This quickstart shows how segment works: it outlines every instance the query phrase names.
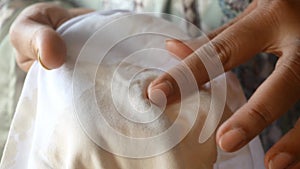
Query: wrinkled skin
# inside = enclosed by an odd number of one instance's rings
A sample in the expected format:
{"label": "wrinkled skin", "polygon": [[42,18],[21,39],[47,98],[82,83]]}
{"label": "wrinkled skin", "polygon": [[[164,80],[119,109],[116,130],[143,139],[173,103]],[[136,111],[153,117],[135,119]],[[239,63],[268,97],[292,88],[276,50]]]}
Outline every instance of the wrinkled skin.
{"label": "wrinkled skin", "polygon": [[[204,65],[196,54],[194,54],[192,49],[203,50],[209,47],[216,50],[223,65],[225,72],[243,63],[260,52],[274,53],[279,58],[274,71],[259,87],[246,104],[242,107],[218,129],[217,136],[217,143],[223,150],[231,152],[239,149],[260,133],[261,131],[275,120],[288,111],[299,98],[300,94],[300,0],[254,0],[245,11],[234,20],[209,34],[208,36],[212,43],[208,44],[201,38],[183,42],[176,40],[168,41],[166,45],[167,49],[182,59],[182,64],[175,67],[153,81],[148,88],[148,96],[154,103],[161,99],[151,95],[151,91],[158,90],[162,90],[166,95],[170,102],[178,100],[180,96],[179,90],[175,80],[169,75],[178,73],[184,64],[190,68],[199,86],[210,80],[209,79]],[[299,142],[300,138],[300,121],[298,120],[297,124],[268,151],[265,157],[265,166],[270,169],[296,168],[300,168],[300,146]]]}

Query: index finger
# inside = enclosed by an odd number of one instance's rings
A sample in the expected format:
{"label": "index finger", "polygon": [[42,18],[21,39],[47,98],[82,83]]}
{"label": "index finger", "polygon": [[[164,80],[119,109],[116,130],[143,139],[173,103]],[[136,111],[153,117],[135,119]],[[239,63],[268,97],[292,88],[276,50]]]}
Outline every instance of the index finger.
{"label": "index finger", "polygon": [[[150,100],[155,103],[159,102],[161,100],[150,91],[156,90],[160,90],[164,92],[169,103],[180,99],[180,90],[175,80],[184,73],[187,66],[193,74],[199,88],[205,83],[211,79],[219,75],[225,71],[227,71],[251,58],[257,53],[266,48],[273,34],[272,30],[269,29],[275,27],[273,22],[267,22],[268,17],[272,17],[270,13],[264,12],[264,15],[261,15],[261,10],[254,9],[254,11],[218,35],[208,43],[199,48],[199,49],[184,59],[181,63],[153,81],[148,88],[149,93],[148,94]],[[212,72],[208,72],[208,68],[212,69]],[[219,70],[217,73],[214,69]],[[260,35],[258,39],[256,35]]]}

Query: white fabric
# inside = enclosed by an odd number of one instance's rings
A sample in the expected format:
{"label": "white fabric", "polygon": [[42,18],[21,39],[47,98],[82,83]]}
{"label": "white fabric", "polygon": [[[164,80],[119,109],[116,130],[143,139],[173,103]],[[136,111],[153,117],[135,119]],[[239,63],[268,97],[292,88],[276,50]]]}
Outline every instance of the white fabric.
{"label": "white fabric", "polygon": [[[254,140],[250,145],[235,153],[224,153],[217,149],[213,136],[203,144],[198,143],[198,138],[208,112],[211,100],[209,88],[203,89],[200,93],[183,100],[181,106],[179,103],[168,106],[162,116],[150,123],[142,124],[133,123],[123,118],[120,112],[125,116],[135,118],[135,108],[139,111],[144,111],[153,108],[147,116],[137,116],[136,120],[147,120],[155,117],[160,108],[150,104],[143,94],[148,82],[162,72],[151,70],[153,65],[165,70],[177,63],[164,49],[164,40],[170,38],[163,36],[168,33],[178,38],[187,38],[184,32],[175,25],[152,16],[142,15],[122,23],[119,18],[134,15],[121,12],[110,12],[101,14],[95,13],[78,17],[64,24],[59,30],[67,45],[68,50],[67,61],[62,67],[56,70],[46,71],[36,62],[31,68],[27,76],[23,90],[10,131],[8,140],[0,166],[1,169],[12,168],[32,169],[55,168],[111,168],[146,169],[159,168],[163,169],[202,168],[226,169],[230,168],[257,169],[263,168],[263,155],[259,140]],[[237,80],[232,74],[227,73],[227,103],[222,120],[228,118],[245,100]],[[169,137],[165,137],[156,144],[149,142],[143,145],[133,144],[135,138],[152,137],[171,127],[176,119],[179,119],[175,126],[177,132]],[[115,130],[131,138],[126,143],[120,138],[115,136],[105,128],[106,122]],[[179,144],[170,147],[177,138],[183,136],[191,124],[192,128]],[[123,33],[127,34],[129,38],[123,39],[111,48],[110,44],[115,44],[113,40],[118,38]],[[115,21],[119,22],[108,30],[104,31],[105,26]],[[149,34],[140,36],[134,32],[156,32],[156,34]],[[129,88],[129,97],[124,97],[125,87]],[[105,55],[100,64],[99,59],[101,55]],[[136,107],[131,107],[126,104],[133,103]],[[157,37],[157,32],[165,33]],[[185,112],[181,117],[179,110]],[[197,117],[192,116],[195,109]],[[253,157],[259,159],[253,162]]]}

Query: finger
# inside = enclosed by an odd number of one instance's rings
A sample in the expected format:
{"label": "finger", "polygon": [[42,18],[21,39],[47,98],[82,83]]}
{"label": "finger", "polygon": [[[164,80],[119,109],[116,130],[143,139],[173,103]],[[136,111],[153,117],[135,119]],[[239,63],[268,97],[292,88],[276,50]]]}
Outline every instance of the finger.
{"label": "finger", "polygon": [[22,61],[22,62],[17,59],[24,58],[26,58],[26,56],[20,56],[19,52],[18,54],[17,52],[16,61],[17,65],[24,71],[28,71],[33,63],[34,63],[35,60],[29,59],[25,61]]}
{"label": "finger", "polygon": [[300,93],[300,78],[299,74],[300,70],[299,66],[299,61],[289,60],[294,56],[282,56],[279,61],[274,71],[268,78],[257,90],[250,99],[247,104],[243,106],[229,119],[223,124],[222,124],[217,133],[217,141],[219,145],[223,150],[228,151],[234,151],[240,148],[249,142],[253,138],[257,135],[267,126],[284,113],[299,99]]}
{"label": "finger", "polygon": [[85,14],[95,11],[93,9],[83,8],[73,8],[68,10],[72,17],[74,17]]}
{"label": "finger", "polygon": [[18,17],[12,26],[10,30],[10,38],[13,45],[16,49],[18,54],[17,61],[20,66],[23,70],[27,71],[35,59],[36,61],[39,54],[40,56],[40,60],[43,64],[43,65],[49,69],[57,68],[63,64],[66,53],[66,47],[64,42],[55,30],[58,27],[64,22],[74,16],[76,16],[76,13],[81,14],[89,10],[80,10],[69,12],[63,8],[49,3],[41,3],[39,4],[33,5],[25,9]]}
{"label": "finger", "polygon": [[213,31],[208,33],[207,36],[202,36],[198,38],[185,41],[186,40],[179,40],[175,39],[166,41],[166,49],[170,51],[173,54],[181,59],[184,59],[194,51],[214,38],[222,32],[238,21],[246,16],[254,10],[257,6],[257,1],[254,1],[239,15],[227,23]]}
{"label": "finger", "polygon": [[[168,100],[179,100],[180,91],[176,82],[175,77],[170,76],[170,74],[177,76],[184,76],[183,72],[187,72],[187,66],[193,74],[199,88],[207,81],[230,69],[244,62],[267,47],[272,39],[272,28],[277,27],[271,22],[267,21],[269,13],[265,12],[262,18],[261,13],[265,11],[255,10],[246,17],[236,23],[214,38],[211,42],[204,45],[195,52],[184,59],[181,64],[173,68],[166,73],[154,80],[148,88],[150,93],[148,93],[150,100],[155,103],[161,99],[155,100],[158,97],[152,97],[155,99],[150,99],[151,91],[158,89],[164,92]],[[171,84],[168,90],[163,90],[166,88],[161,88],[161,84]],[[257,34],[261,37],[253,36]],[[209,67],[210,72],[207,71]]]}
{"label": "finger", "polygon": [[21,13],[12,26],[10,30],[10,35],[11,41],[18,53],[17,61],[23,70],[28,70],[28,63],[32,63],[31,60],[36,60],[39,51],[41,56],[41,60],[49,69],[55,68],[59,66],[63,63],[63,59],[66,53],[65,44],[59,36],[54,30],[54,27],[58,27],[59,23],[61,23],[63,19],[67,19],[71,16],[67,12],[67,11],[55,5],[42,3],[28,7]]}
{"label": "finger", "polygon": [[300,166],[299,162],[300,158],[300,146],[299,142],[300,138],[300,119],[298,119],[298,121],[295,125],[293,129],[292,129],[282,138],[268,151],[265,157],[265,164],[268,169],[284,169],[289,167],[292,168],[292,166],[297,169],[296,165]]}
{"label": "finger", "polygon": [[[191,46],[190,41],[188,41],[184,42],[179,40],[173,39],[171,40],[167,40],[165,44],[168,51],[172,53],[171,57],[172,56],[175,56],[179,58],[179,59],[183,59],[187,57],[187,55],[191,54],[193,51]],[[200,38],[203,39],[205,38]],[[198,44],[197,45],[198,47]]]}

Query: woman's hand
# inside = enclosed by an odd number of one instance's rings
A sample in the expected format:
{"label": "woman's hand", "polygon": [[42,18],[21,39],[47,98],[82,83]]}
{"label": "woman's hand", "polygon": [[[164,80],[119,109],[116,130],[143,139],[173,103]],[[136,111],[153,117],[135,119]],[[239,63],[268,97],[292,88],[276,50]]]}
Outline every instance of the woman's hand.
{"label": "woman's hand", "polygon": [[57,68],[64,63],[64,59],[66,55],[66,46],[64,42],[60,36],[55,31],[61,24],[73,17],[93,11],[88,9],[73,9],[67,10],[54,4],[50,3],[39,3],[30,6],[23,10],[14,22],[11,27],[10,32],[10,37],[11,41],[17,52],[17,56],[16,60],[20,68],[25,71],[28,71],[33,62],[39,58],[44,67],[51,69]]}
{"label": "woman's hand", "polygon": [[[228,24],[208,35],[212,42],[206,44],[201,38],[197,41],[192,42],[193,46],[198,43],[199,51],[204,51],[211,47],[216,50],[223,65],[225,72],[243,63],[260,52],[273,53],[279,57],[275,70],[256,91],[247,103],[243,106],[217,130],[217,143],[224,151],[234,151],[240,149],[263,130],[267,126],[286,112],[299,99],[300,93],[300,0],[255,0],[243,13],[234,20]],[[267,152],[265,159],[265,165],[270,169],[281,169],[288,167],[300,168],[300,119],[298,123],[277,143]],[[176,54],[183,59],[182,63],[169,71],[170,74],[176,75],[185,64],[190,68],[199,86],[202,85],[209,80],[208,75],[204,66],[199,57],[188,47],[183,43],[175,40],[167,42],[167,49]],[[165,93],[169,101],[174,101],[180,97],[179,89],[174,79],[167,72],[153,81],[148,88],[148,97],[155,103],[162,99],[153,92],[156,89],[161,90]]]}

